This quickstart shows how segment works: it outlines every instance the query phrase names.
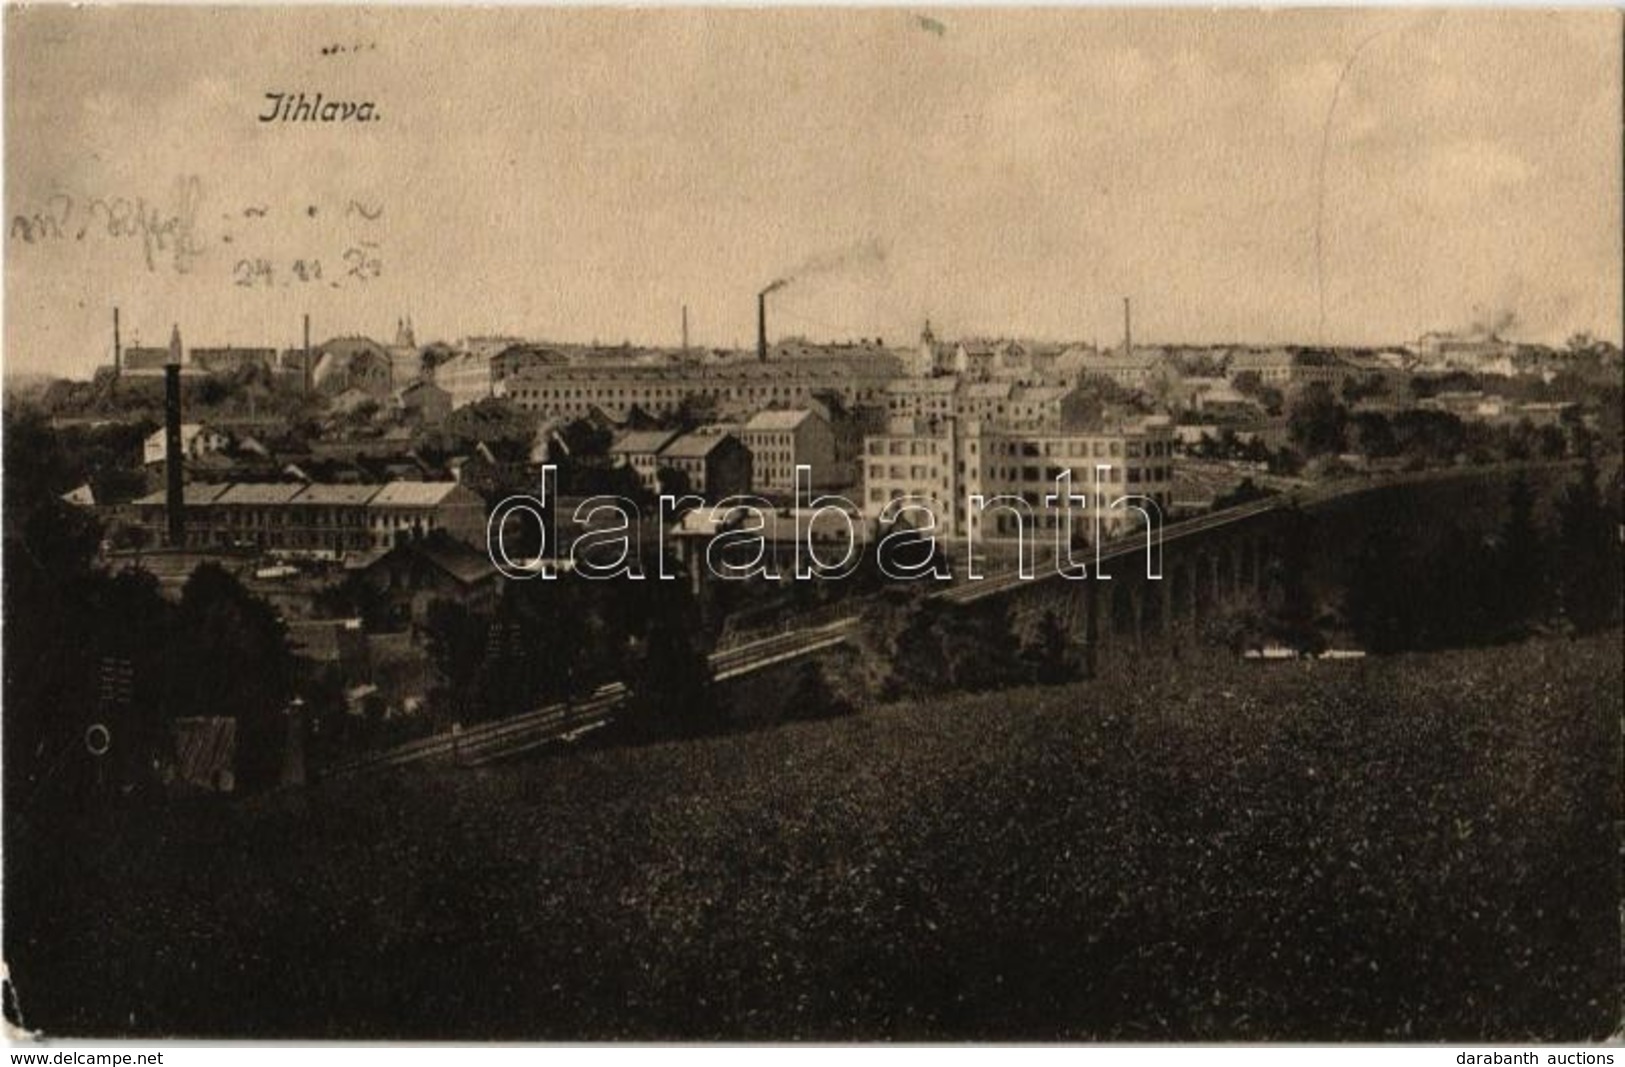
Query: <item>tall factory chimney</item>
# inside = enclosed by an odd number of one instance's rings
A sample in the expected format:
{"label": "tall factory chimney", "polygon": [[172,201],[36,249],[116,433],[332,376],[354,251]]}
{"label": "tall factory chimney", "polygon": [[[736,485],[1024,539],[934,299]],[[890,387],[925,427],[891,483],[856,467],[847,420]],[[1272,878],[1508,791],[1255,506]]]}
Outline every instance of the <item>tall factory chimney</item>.
{"label": "tall factory chimney", "polygon": [[1126,295],[1123,299],[1124,313],[1124,356],[1130,356],[1133,350],[1132,339],[1131,300]]}
{"label": "tall factory chimney", "polygon": [[113,309],[113,368],[112,375],[109,385],[109,397],[116,400],[119,381],[122,371],[122,352],[119,309],[116,305]]}
{"label": "tall factory chimney", "polygon": [[688,308],[685,303],[682,307],[682,350],[686,353],[690,348],[689,331]]}
{"label": "tall factory chimney", "polygon": [[310,318],[308,313],[303,316],[303,387],[305,392],[309,393],[313,386],[313,368],[311,362],[310,333]]}
{"label": "tall factory chimney", "polygon": [[757,352],[759,361],[765,363],[767,359],[767,337],[765,317],[765,305],[766,289],[758,294],[758,331]]}
{"label": "tall factory chimney", "polygon": [[165,424],[166,504],[169,546],[178,548],[184,545],[185,529],[181,416],[181,341],[177,324],[173,327],[165,369]]}

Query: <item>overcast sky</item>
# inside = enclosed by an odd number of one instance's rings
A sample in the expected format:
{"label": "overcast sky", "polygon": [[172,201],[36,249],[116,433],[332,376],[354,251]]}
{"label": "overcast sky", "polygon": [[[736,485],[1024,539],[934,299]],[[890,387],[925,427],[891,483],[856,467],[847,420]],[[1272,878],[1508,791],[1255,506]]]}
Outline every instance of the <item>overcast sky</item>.
{"label": "overcast sky", "polygon": [[[413,317],[419,341],[500,332],[561,339],[676,343],[686,302],[696,344],[752,343],[756,290],[804,263],[822,267],[770,296],[771,333],[912,340],[928,314],[938,333],[1117,340],[1123,295],[1134,297],[1136,339],[1384,343],[1515,314],[1511,336],[1558,341],[1580,328],[1618,340],[1621,315],[1621,20],[1616,12],[1250,12],[874,10],[699,11],[163,9],[135,7],[6,10],[6,359],[9,369],[83,373],[109,356],[111,306],[122,307],[125,342],[162,343],[176,321],[189,344],[295,344],[307,310],[317,339],[355,331],[388,340],[400,315]],[[259,123],[268,91],[375,104],[374,123]],[[104,201],[144,199],[152,226],[189,217],[195,254],[156,248],[150,268],[141,232],[110,235]],[[299,259],[321,261],[321,279],[300,280]],[[269,275],[237,267],[263,258]]]}

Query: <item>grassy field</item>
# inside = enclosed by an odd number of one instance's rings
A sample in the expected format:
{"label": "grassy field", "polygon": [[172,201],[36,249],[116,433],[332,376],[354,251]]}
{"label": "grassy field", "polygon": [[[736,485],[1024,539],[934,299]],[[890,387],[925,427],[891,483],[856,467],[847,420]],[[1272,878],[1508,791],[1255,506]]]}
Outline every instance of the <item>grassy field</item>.
{"label": "grassy field", "polygon": [[578,752],[494,770],[400,773],[231,804],[90,816],[51,844],[9,839],[6,951],[25,1025],[53,1033],[348,1037],[864,1039],[1585,1039],[1607,1035],[1620,1013],[1621,636],[1349,663],[1145,663],[1142,676],[915,705],[699,742]]}

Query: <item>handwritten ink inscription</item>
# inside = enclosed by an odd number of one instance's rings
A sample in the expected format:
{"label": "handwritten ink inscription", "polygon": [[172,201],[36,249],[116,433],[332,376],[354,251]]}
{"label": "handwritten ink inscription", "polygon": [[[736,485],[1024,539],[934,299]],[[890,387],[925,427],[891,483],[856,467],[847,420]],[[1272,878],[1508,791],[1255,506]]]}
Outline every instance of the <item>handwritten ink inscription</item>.
{"label": "handwritten ink inscription", "polygon": [[[363,196],[342,197],[343,210],[333,212],[348,232],[326,247],[332,255],[320,255],[326,242],[334,239],[331,230],[309,243],[299,236],[300,228],[327,216],[319,204],[302,201],[289,205],[251,203],[220,213],[220,230],[212,236],[203,233],[203,209],[205,197],[202,179],[194,174],[177,179],[169,199],[151,201],[142,196],[82,197],[65,192],[52,193],[44,202],[11,216],[8,238],[26,245],[137,241],[147,271],[172,270],[179,275],[192,273],[213,242],[230,247],[230,283],[248,289],[324,284],[333,288],[367,283],[383,274],[383,260],[378,229],[384,214],[384,204]],[[260,251],[268,244],[285,246],[291,234],[301,255],[284,257]],[[261,227],[269,224],[277,228],[269,232]]]}
{"label": "handwritten ink inscription", "polygon": [[[265,288],[323,282],[324,266],[320,259],[293,259],[284,266],[263,257],[238,259],[233,270],[234,285],[244,288]],[[341,288],[345,282],[365,283],[382,275],[383,265],[378,243],[373,241],[361,241],[344,250],[336,266],[330,268],[326,279],[330,287]]]}
{"label": "handwritten ink inscription", "polygon": [[203,186],[197,175],[179,178],[169,201],[155,204],[142,197],[99,197],[83,200],[61,192],[52,195],[44,208],[12,216],[9,237],[29,244],[100,237],[139,240],[147,270],[156,270],[160,261],[169,262],[177,273],[188,273],[206,245],[198,230],[198,218],[203,199]]}

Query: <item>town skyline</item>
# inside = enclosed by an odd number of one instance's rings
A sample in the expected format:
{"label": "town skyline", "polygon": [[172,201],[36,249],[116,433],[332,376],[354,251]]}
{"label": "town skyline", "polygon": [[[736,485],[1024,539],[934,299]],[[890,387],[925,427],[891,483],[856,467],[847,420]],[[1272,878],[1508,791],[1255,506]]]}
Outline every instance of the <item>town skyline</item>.
{"label": "town skyline", "polygon": [[[773,293],[771,335],[912,344],[927,317],[942,337],[1002,336],[1117,344],[1123,295],[1135,298],[1135,337],[1150,343],[1397,345],[1431,331],[1504,323],[1507,338],[1556,344],[1575,331],[1620,340],[1619,20],[1615,12],[1379,12],[1299,13],[946,12],[490,11],[449,18],[414,10],[74,12],[43,9],[8,13],[7,371],[85,375],[111,355],[110,306],[123,308],[132,343],[159,344],[174,321],[196,342],[293,345],[308,311],[320,337],[367,334],[410,313],[423,340],[490,334],[675,347],[685,304],[695,345],[749,348],[754,334],[754,293],[802,264],[838,262]],[[264,121],[268,95],[321,92],[327,101],[374,104],[374,122]],[[113,58],[135,41],[154,61],[114,73]],[[17,216],[64,231],[23,240]]]}

